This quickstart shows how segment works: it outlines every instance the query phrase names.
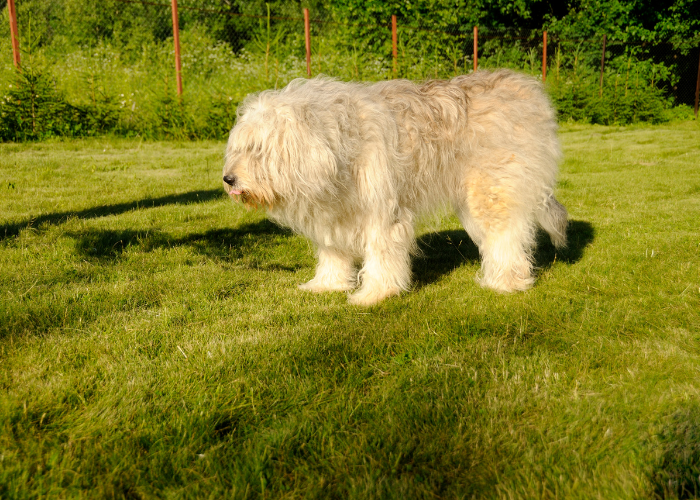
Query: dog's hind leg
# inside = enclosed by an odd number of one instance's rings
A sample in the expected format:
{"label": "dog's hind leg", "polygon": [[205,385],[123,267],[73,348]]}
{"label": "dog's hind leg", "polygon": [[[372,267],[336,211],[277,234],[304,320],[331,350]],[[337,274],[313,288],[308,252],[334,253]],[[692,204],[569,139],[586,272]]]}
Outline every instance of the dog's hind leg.
{"label": "dog's hind leg", "polygon": [[558,202],[553,196],[549,196],[545,205],[537,210],[536,215],[537,220],[540,225],[549,235],[553,244],[558,248],[562,248],[566,246],[566,231],[568,223],[568,215],[565,207]]}
{"label": "dog's hind leg", "polygon": [[465,203],[457,203],[455,206],[455,211],[463,227],[474,244],[479,248],[480,248],[484,238],[484,231],[474,219],[469,211],[469,206]]}
{"label": "dog's hind leg", "polygon": [[387,297],[398,294],[403,290],[408,290],[411,278],[411,267],[410,255],[415,243],[413,228],[410,222],[397,222],[387,229],[383,229],[380,224],[375,226],[370,224],[364,229],[365,247],[364,262],[358,276],[361,286],[357,291],[348,297],[351,304],[367,306],[377,303]]}
{"label": "dog's hind leg", "polygon": [[460,217],[466,229],[478,247],[482,258],[482,267],[478,281],[482,286],[503,292],[521,291],[530,288],[534,282],[532,274],[532,253],[535,243],[535,227],[529,211],[507,178],[496,178],[483,172],[473,172],[467,182],[467,200],[468,214],[462,213]]}
{"label": "dog's hind leg", "polygon": [[315,277],[310,281],[299,286],[300,289],[314,292],[337,291],[347,291],[353,289],[355,284],[354,275],[354,265],[352,257],[329,247],[319,247],[318,252],[318,260]]}
{"label": "dog's hind leg", "polygon": [[477,280],[482,286],[502,292],[524,291],[530,288],[533,284],[531,252],[534,231],[530,228],[518,227],[526,225],[526,220],[521,223],[517,223],[500,232],[489,232],[480,248],[482,259],[481,275]]}

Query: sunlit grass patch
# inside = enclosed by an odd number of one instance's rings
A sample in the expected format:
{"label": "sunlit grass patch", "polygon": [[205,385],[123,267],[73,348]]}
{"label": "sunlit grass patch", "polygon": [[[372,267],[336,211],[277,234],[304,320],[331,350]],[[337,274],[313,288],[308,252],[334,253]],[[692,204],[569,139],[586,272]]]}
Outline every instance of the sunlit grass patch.
{"label": "sunlit grass patch", "polygon": [[696,122],[652,127],[563,127],[565,155],[557,196],[570,212],[569,247],[559,252],[543,237],[537,251],[538,283],[528,292],[503,296],[478,287],[473,278],[479,267],[478,252],[453,216],[426,226],[420,237],[412,291],[368,309],[350,307],[343,293],[313,295],[296,289],[314,273],[314,250],[305,239],[267,221],[264,214],[231,204],[221,189],[222,142],[150,142],[102,139],[0,146],[0,388],[0,497],[36,496],[327,497],[693,498],[700,490],[698,375],[700,351],[700,241],[697,224],[700,207],[700,131]]}

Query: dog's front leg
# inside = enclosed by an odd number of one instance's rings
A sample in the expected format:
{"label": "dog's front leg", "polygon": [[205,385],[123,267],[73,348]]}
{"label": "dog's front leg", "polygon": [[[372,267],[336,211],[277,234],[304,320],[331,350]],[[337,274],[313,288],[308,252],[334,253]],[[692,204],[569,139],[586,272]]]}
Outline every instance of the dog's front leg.
{"label": "dog's front leg", "polygon": [[370,225],[365,230],[365,252],[363,266],[358,275],[361,286],[357,291],[349,296],[349,302],[356,305],[369,306],[377,303],[389,296],[396,295],[409,288],[411,275],[410,268],[410,252],[413,242],[413,233],[411,225],[398,222],[388,229]]}
{"label": "dog's front leg", "polygon": [[353,258],[332,248],[323,246],[318,248],[318,260],[315,277],[310,281],[299,286],[300,289],[314,292],[337,291],[347,291],[353,289],[355,284],[354,273]]}

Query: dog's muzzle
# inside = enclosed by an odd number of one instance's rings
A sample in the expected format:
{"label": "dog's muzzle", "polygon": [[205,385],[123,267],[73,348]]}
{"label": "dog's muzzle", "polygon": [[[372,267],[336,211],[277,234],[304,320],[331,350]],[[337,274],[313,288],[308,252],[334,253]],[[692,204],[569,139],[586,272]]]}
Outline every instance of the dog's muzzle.
{"label": "dog's muzzle", "polygon": [[223,181],[232,188],[228,191],[230,195],[240,195],[241,191],[234,189],[235,183],[236,185],[237,180],[236,176],[229,175],[225,175],[224,177],[223,175]]}

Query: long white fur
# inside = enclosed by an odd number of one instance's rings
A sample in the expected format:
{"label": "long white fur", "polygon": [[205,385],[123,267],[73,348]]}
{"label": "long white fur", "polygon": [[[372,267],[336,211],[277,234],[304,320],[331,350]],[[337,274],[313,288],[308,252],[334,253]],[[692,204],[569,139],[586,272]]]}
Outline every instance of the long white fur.
{"label": "long white fur", "polygon": [[547,231],[556,247],[566,245],[567,210],[554,199],[553,191],[561,155],[554,111],[538,80],[506,70],[492,72],[482,71],[445,81],[430,81],[423,84],[394,80],[372,84],[346,83],[324,78],[294,80],[281,91],[266,91],[249,96],[239,108],[239,118],[228,140],[224,173],[226,190],[233,196],[239,194],[246,203],[267,207],[270,218],[310,238],[317,247],[318,264],[315,277],[300,288],[317,292],[358,288],[348,299],[354,304],[369,305],[410,288],[410,257],[415,248],[414,222],[423,214],[452,206],[482,256],[481,285],[505,292],[524,290],[533,285],[532,260],[537,224]]}

